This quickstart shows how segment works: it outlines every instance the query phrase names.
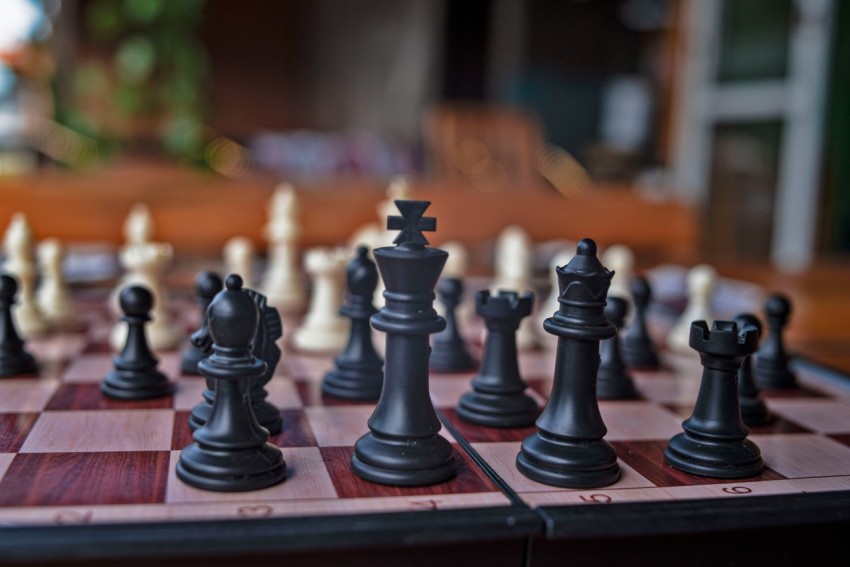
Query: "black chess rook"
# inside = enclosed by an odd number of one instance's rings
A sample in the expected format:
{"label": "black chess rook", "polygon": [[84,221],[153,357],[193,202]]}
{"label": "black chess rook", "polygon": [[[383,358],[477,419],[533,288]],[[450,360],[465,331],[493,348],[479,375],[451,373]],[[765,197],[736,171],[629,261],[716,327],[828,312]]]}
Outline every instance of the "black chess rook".
{"label": "black chess rook", "polygon": [[703,369],[700,389],[692,415],[682,423],[684,431],[671,439],[664,452],[665,461],[671,466],[693,475],[714,478],[747,478],[759,474],[764,467],[759,448],[747,436],[749,431],[742,420],[738,397],[737,376],[744,360],[756,350],[758,343],[758,330],[750,325],[740,329],[734,321],[715,321],[710,331],[705,321],[692,322],[689,345],[699,353]]}
{"label": "black chess rook", "polygon": [[335,368],[324,375],[321,387],[325,394],[348,400],[377,400],[381,393],[384,375],[383,368],[384,362],[375,349],[369,320],[377,311],[373,304],[373,296],[379,280],[376,265],[368,256],[368,247],[360,246],[354,259],[349,262],[347,269],[347,303],[340,309],[340,313],[351,321],[349,337],[346,347],[342,353],[335,358]]}
{"label": "black chess rook", "polygon": [[619,479],[620,471],[615,450],[604,438],[607,431],[599,410],[596,388],[599,363],[599,342],[614,336],[617,328],[610,324],[604,314],[607,292],[614,274],[599,263],[595,241],[585,238],[578,243],[576,256],[565,266],[556,268],[559,282],[559,310],[544,322],[544,330],[558,337],[553,385],[548,404],[536,422],[537,431],[523,441],[515,462],[518,470],[528,478],[549,485],[571,488],[589,488],[610,485]]}
{"label": "black chess rook", "polygon": [[467,421],[481,425],[497,427],[519,427],[531,425],[540,413],[537,403],[525,393],[527,386],[519,371],[516,333],[522,319],[532,313],[534,295],[530,291],[518,296],[517,292],[501,291],[493,297],[488,290],[481,290],[476,295],[476,313],[485,320],[487,332],[480,371],[472,380],[472,391],[461,396],[457,408],[457,415]]}
{"label": "black chess rook", "polygon": [[435,218],[421,218],[430,202],[397,200],[396,204],[403,217],[388,217],[388,229],[401,231],[395,240],[396,247],[384,247],[373,250],[385,287],[385,306],[371,318],[372,327],[386,333],[386,357],[384,385],[378,404],[368,422],[369,432],[357,440],[351,462],[351,470],[363,479],[380,484],[399,486],[417,486],[433,484],[447,480],[456,474],[455,456],[451,444],[439,434],[441,425],[431,402],[429,390],[429,335],[444,330],[446,322],[433,308],[434,290],[448,256],[444,250],[426,247],[427,241],[422,234],[423,230],[436,230]]}
{"label": "black chess rook", "polygon": [[173,385],[165,375],[158,370],[158,359],[151,351],[145,333],[145,326],[151,320],[150,313],[154,304],[154,299],[150,290],[142,286],[125,286],[119,294],[119,302],[123,315],[122,319],[127,325],[128,330],[122,351],[113,361],[114,369],[107,374],[101,384],[101,390],[107,397],[125,400],[137,400],[155,398],[170,395],[173,391]]}
{"label": "black chess rook", "polygon": [[226,289],[218,294],[210,306],[209,332],[212,342],[212,354],[198,363],[201,373],[215,382],[215,394],[212,411],[207,422],[194,431],[192,444],[182,450],[175,472],[183,482],[200,489],[223,492],[237,492],[262,489],[285,481],[287,469],[280,449],[268,442],[270,432],[259,424],[254,413],[251,401],[251,384],[266,374],[268,364],[253,354],[253,345],[258,331],[261,314],[256,302],[243,288],[240,276],[230,275],[226,281]]}

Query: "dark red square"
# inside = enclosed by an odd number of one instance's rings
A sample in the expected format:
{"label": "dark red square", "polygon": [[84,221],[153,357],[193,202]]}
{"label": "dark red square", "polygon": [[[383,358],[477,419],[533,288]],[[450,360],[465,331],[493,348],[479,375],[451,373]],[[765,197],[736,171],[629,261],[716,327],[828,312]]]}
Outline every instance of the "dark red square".
{"label": "dark red square", "polygon": [[18,451],[32,428],[38,415],[33,413],[19,413],[15,414],[0,414],[0,453],[10,453]]}

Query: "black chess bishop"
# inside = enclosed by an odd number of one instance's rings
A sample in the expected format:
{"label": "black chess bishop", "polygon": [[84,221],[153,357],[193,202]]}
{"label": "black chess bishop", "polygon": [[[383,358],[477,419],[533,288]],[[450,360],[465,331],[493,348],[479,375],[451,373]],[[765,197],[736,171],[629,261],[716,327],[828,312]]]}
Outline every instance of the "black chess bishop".
{"label": "black chess bishop", "polygon": [[261,314],[256,301],[242,287],[242,279],[236,275],[229,275],[225,283],[226,289],[218,294],[209,307],[208,330],[213,352],[199,363],[200,373],[213,381],[215,393],[212,410],[206,422],[194,431],[192,444],[182,450],[176,469],[178,478],[193,487],[220,492],[237,492],[262,489],[284,481],[288,471],[280,449],[268,442],[270,432],[258,422],[253,409],[251,384],[266,375],[268,364],[254,355],[254,342],[258,331]]}

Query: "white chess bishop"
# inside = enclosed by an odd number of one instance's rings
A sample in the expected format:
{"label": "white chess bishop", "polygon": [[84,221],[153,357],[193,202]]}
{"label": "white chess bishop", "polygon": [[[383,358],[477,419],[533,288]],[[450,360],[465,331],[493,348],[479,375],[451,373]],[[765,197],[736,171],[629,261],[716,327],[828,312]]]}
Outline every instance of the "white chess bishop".
{"label": "white chess bishop", "polygon": [[686,354],[695,352],[689,345],[691,325],[693,321],[704,320],[709,327],[713,324],[712,302],[717,279],[717,272],[712,266],[705,264],[699,264],[689,270],[687,276],[687,306],[667,336],[668,347],[673,351]]}
{"label": "white chess bishop", "polygon": [[51,238],[40,242],[37,247],[37,259],[41,275],[41,282],[36,292],[36,301],[39,309],[47,321],[52,325],[63,326],[74,320],[76,312],[71,293],[64,278],[62,270],[63,249],[59,239]]}
{"label": "white chess bishop", "polygon": [[[534,292],[531,283],[533,264],[533,244],[530,237],[524,229],[517,225],[510,225],[499,234],[496,244],[494,263],[495,277],[490,286],[491,294],[496,295],[500,290],[514,291],[520,294],[527,292]],[[535,321],[530,317],[525,317],[521,322],[516,334],[517,347],[521,350],[527,350],[535,347],[539,344],[538,333],[535,328]]]}
{"label": "white chess bishop", "polygon": [[14,315],[18,331],[25,339],[48,331],[48,325],[36,302],[35,289],[38,274],[34,254],[34,235],[27,218],[23,212],[14,214],[5,234],[4,247],[6,258],[2,269],[17,280],[19,293],[14,308]]}
{"label": "white chess bishop", "polygon": [[348,341],[349,321],[339,313],[344,297],[344,282],[345,270],[350,257],[347,248],[319,248],[307,249],[304,260],[305,271],[311,276],[313,284],[308,310],[301,326],[295,330],[292,338],[293,344],[298,350],[310,352],[325,353],[341,352]]}
{"label": "white chess bishop", "polygon": [[[167,243],[151,242],[126,247],[121,251],[120,260],[126,271],[119,288],[131,285],[140,285],[148,288],[154,298],[154,303],[151,315],[152,320],[146,328],[149,345],[153,350],[167,350],[180,345],[186,336],[176,328],[168,312],[167,305],[167,295],[162,283],[163,276],[173,259],[173,247]],[[120,351],[124,346],[127,334],[127,324],[119,320],[113,328],[110,337],[110,346],[116,351]]]}
{"label": "white chess bishop", "polygon": [[285,313],[295,313],[303,310],[307,302],[307,294],[304,279],[299,267],[299,253],[297,245],[300,234],[300,226],[298,221],[299,205],[294,187],[287,183],[282,183],[275,189],[269,208],[269,220],[265,228],[265,237],[268,242],[268,261],[261,287],[270,305]]}

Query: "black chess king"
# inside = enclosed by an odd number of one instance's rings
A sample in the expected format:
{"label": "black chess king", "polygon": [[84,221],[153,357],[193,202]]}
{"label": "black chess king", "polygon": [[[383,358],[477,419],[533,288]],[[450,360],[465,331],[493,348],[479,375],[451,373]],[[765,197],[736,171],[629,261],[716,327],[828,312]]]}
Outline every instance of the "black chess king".
{"label": "black chess king", "polygon": [[394,242],[395,246],[375,249],[373,254],[385,286],[385,306],[371,317],[371,326],[386,333],[385,377],[380,399],[368,423],[369,431],[356,442],[350,465],[354,473],[367,481],[394,486],[418,486],[446,481],[457,473],[452,445],[439,434],[441,426],[430,400],[429,389],[429,335],[442,331],[447,323],[433,308],[434,290],[448,256],[446,251],[428,247],[422,231],[435,231],[436,219],[422,217],[430,202],[396,200],[395,204],[403,216],[388,218],[387,229],[400,231]]}
{"label": "black chess king", "polygon": [[607,292],[614,274],[602,266],[596,254],[597,248],[593,240],[585,238],[578,243],[576,256],[565,266],[556,268],[559,284],[559,310],[544,322],[544,330],[558,337],[553,385],[547,406],[536,422],[538,431],[525,439],[516,460],[517,469],[528,478],[545,484],[570,488],[590,488],[610,485],[619,479],[620,473],[615,449],[603,439],[607,431],[601,416],[597,400],[597,374],[600,363],[600,341],[613,337],[617,331],[604,315]]}

